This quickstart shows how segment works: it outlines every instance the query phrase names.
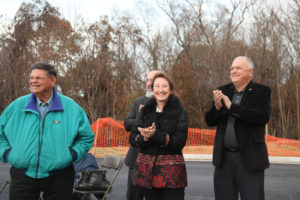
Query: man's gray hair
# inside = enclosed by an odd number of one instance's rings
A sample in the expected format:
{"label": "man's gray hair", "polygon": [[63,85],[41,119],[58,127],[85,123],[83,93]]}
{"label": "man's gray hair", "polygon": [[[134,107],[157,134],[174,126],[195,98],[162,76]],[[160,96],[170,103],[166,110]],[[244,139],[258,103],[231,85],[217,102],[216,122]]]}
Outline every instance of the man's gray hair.
{"label": "man's gray hair", "polygon": [[250,68],[254,68],[254,63],[253,62],[249,57],[245,56],[239,56],[235,58],[234,57],[234,61],[239,58],[241,58],[245,59],[248,63],[248,67]]}
{"label": "man's gray hair", "polygon": [[40,62],[33,64],[31,67],[30,73],[31,72],[35,69],[39,69],[47,71],[49,76],[57,77],[57,73],[53,65],[47,63]]}

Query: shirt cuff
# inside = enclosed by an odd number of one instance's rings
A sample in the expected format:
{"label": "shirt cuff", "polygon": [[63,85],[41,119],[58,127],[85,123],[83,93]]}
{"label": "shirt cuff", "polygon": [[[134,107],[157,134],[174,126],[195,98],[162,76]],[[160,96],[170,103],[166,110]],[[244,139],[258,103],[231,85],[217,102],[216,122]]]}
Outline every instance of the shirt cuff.
{"label": "shirt cuff", "polygon": [[70,148],[69,148],[73,161],[76,161],[78,157],[78,155],[76,151],[74,149]]}

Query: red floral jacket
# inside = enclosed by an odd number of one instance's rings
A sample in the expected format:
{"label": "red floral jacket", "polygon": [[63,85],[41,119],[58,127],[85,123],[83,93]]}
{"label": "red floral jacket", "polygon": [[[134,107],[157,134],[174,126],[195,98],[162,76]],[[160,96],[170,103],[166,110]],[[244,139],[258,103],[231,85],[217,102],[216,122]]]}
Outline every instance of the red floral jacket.
{"label": "red floral jacket", "polygon": [[151,189],[152,187],[159,188],[181,188],[187,186],[187,179],[186,168],[184,160],[183,155],[164,155],[152,156],[140,153],[139,153],[137,161],[138,172],[137,177],[137,183],[139,186]]}

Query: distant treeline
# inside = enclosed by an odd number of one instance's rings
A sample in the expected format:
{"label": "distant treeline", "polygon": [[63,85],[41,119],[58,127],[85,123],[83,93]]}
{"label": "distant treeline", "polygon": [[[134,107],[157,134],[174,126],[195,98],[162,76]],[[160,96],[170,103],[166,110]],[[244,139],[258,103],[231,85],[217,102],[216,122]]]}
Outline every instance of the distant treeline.
{"label": "distant treeline", "polygon": [[80,19],[73,25],[61,16],[60,12],[46,1],[36,1],[22,4],[14,18],[9,21],[0,17],[1,28],[0,47],[0,114],[12,100],[29,92],[29,68],[33,63],[42,61],[53,64],[59,72],[57,88],[60,92],[76,100],[85,110],[91,123],[100,117],[112,117],[116,119],[125,119],[134,98],[144,95],[145,75],[150,70],[158,69],[168,73],[174,80],[177,93],[189,114],[189,126],[195,128],[208,128],[203,117],[211,104],[212,98],[212,90],[218,86],[229,82],[229,67],[234,57],[245,54],[255,62],[255,81],[268,85],[272,90],[272,113],[268,128],[269,135],[295,139],[300,139],[300,90],[300,0],[285,0],[283,5],[267,5],[258,0],[235,0],[230,5],[204,0],[156,0],[157,5],[168,18],[170,22],[168,26],[164,27],[152,23],[145,18],[141,25],[142,17],[119,14],[111,18],[99,15],[99,19],[92,24]]}

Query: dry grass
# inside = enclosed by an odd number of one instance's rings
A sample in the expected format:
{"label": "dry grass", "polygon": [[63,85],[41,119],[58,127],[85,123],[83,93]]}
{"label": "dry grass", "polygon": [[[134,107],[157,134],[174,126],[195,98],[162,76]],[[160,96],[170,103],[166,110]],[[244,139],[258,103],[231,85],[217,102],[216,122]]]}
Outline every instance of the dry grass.
{"label": "dry grass", "polygon": [[269,142],[267,143],[268,151],[270,156],[278,156],[295,157],[300,157],[300,147],[290,145],[287,143]]}
{"label": "dry grass", "polygon": [[[276,142],[269,142],[267,143],[269,155],[271,156],[296,157],[300,157],[300,148],[295,146],[284,145],[280,145]],[[94,148],[89,152],[94,154],[97,158],[102,158],[108,155],[116,155],[120,156],[125,157],[128,150],[128,147],[96,147],[98,148]],[[212,145],[208,146],[187,146],[183,149],[183,153],[186,154],[212,154],[213,147]]]}
{"label": "dry grass", "polygon": [[123,157],[125,157],[128,150],[128,147],[99,147],[91,149],[90,153],[94,154],[97,158],[103,158],[109,155],[115,155]]}

